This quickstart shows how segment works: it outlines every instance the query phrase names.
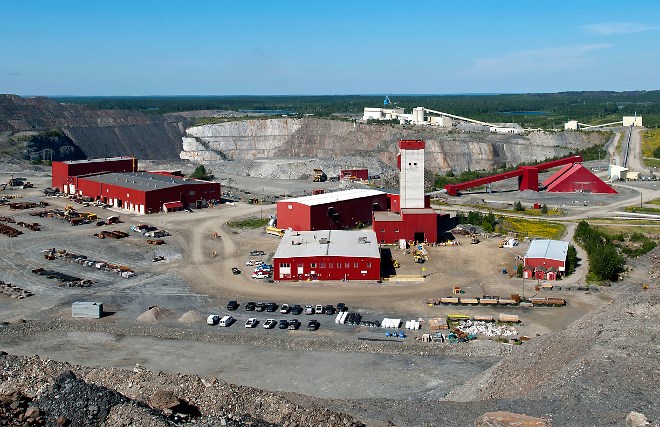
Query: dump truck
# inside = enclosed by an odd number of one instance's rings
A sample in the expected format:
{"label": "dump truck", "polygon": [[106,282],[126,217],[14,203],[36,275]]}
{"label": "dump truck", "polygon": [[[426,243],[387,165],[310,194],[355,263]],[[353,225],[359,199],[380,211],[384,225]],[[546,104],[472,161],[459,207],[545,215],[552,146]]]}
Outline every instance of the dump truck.
{"label": "dump truck", "polygon": [[323,182],[327,181],[327,176],[323,170],[321,169],[315,168],[314,171],[313,182]]}

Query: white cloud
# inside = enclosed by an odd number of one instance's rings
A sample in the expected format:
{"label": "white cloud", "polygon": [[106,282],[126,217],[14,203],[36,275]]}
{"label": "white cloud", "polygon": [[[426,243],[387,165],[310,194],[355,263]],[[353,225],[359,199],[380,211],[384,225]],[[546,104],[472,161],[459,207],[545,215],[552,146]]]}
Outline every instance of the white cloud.
{"label": "white cloud", "polygon": [[616,23],[601,23],[585,25],[581,28],[593,34],[605,36],[612,35],[619,35],[623,34],[636,33],[658,29],[658,26],[652,26],[642,23],[622,22]]}
{"label": "white cloud", "polygon": [[513,52],[492,57],[476,58],[472,66],[463,71],[467,75],[508,75],[522,73],[548,71],[561,71],[574,69],[589,63],[593,60],[588,54],[595,51],[610,48],[614,45],[606,44],[585,44],[581,45],[574,45],[554,47],[535,50]]}

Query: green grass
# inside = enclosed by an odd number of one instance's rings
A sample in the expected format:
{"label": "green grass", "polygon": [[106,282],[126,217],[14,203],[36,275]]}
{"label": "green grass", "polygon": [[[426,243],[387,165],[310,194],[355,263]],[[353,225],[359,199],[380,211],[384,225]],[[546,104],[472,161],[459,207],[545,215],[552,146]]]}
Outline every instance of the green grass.
{"label": "green grass", "polygon": [[645,202],[648,204],[660,205],[660,198],[659,199],[655,199]]}
{"label": "green grass", "polygon": [[650,168],[654,168],[652,167],[659,168],[660,168],[660,159],[650,158],[645,158],[647,157],[643,158],[643,162],[645,166],[645,167]]}
{"label": "green grass", "polygon": [[653,152],[655,148],[660,147],[660,129],[650,129],[642,132],[642,157],[653,157]]}
{"label": "green grass", "polygon": [[552,239],[559,239],[565,234],[566,226],[563,224],[556,222],[538,220],[534,220],[514,217],[500,217],[501,221],[500,226],[502,232],[514,231],[520,235],[530,237],[530,238],[537,237]]}
{"label": "green grass", "polygon": [[239,228],[248,229],[252,229],[263,228],[268,224],[269,218],[265,218],[261,219],[257,218],[250,218],[241,220],[228,222],[227,225],[232,228],[238,229]]}
{"label": "green grass", "polygon": [[641,207],[639,206],[629,206],[625,208],[625,212],[639,213],[660,214],[660,208]]}

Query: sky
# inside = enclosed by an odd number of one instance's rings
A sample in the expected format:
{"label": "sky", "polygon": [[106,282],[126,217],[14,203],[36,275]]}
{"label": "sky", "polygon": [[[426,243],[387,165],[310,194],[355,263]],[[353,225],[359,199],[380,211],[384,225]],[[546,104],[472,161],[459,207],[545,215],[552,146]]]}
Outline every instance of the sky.
{"label": "sky", "polygon": [[83,0],[0,0],[0,93],[53,96],[230,95],[452,94],[463,93],[532,93],[583,90],[660,90],[660,1],[525,0],[416,1],[326,0],[233,0]]}

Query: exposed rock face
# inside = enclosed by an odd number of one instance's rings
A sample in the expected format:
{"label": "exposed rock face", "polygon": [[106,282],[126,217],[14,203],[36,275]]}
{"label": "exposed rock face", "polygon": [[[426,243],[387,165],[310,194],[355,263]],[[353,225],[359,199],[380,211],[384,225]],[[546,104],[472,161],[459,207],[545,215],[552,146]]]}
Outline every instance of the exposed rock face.
{"label": "exposed rock face", "polygon": [[547,420],[504,411],[497,412],[491,412],[487,413],[475,420],[474,426],[477,427],[549,427],[552,425]]}
{"label": "exposed rock face", "polygon": [[279,118],[263,120],[247,120],[191,127],[186,130],[180,157],[198,162],[231,159],[239,160],[272,157],[311,157],[335,159],[340,156],[360,156],[375,157],[393,167],[396,163],[397,143],[399,139],[424,139],[426,143],[426,168],[434,170],[453,170],[457,172],[469,169],[488,169],[567,154],[573,150],[605,142],[609,137],[609,133],[560,132],[556,133],[534,132],[524,135],[504,135],[479,132],[469,133],[437,128],[370,125],[308,118]]}
{"label": "exposed rock face", "polygon": [[118,110],[97,110],[85,105],[77,104],[60,104],[46,97],[24,98],[14,95],[0,95],[0,132],[45,131],[51,129],[61,129],[68,138],[88,157],[107,157],[123,155],[135,155],[143,158],[156,159],[177,159],[182,148],[181,138],[183,133],[185,119],[177,115],[158,116],[146,115],[139,112]]}

